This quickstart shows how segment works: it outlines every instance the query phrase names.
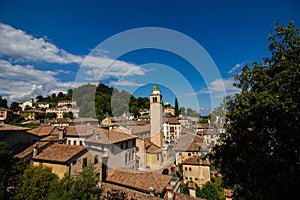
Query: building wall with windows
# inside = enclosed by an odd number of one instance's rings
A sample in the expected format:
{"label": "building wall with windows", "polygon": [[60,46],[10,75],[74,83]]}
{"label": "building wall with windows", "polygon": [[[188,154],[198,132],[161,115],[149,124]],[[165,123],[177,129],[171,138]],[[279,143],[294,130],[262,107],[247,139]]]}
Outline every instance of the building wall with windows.
{"label": "building wall with windows", "polygon": [[164,141],[170,143],[175,143],[173,144],[177,143],[179,137],[181,133],[181,126],[179,122],[177,123],[173,123],[165,122],[163,125]]}
{"label": "building wall with windows", "polygon": [[146,168],[151,169],[157,169],[161,167],[163,162],[162,153],[163,152],[151,152],[153,153],[147,152],[146,157]]}
{"label": "building wall with windows", "polygon": [[183,161],[182,163],[183,173],[183,177],[184,183],[189,182],[187,181],[192,181],[198,184],[199,187],[202,187],[206,182],[210,181],[210,166],[209,162],[205,160],[203,161],[202,161],[195,157],[191,157],[193,158],[188,158]]}
{"label": "building wall with windows", "polygon": [[65,113],[72,112],[74,117],[74,118],[78,118],[79,116],[79,108],[74,107],[70,106],[61,106],[63,107],[58,107],[50,108],[46,109],[46,114],[49,113],[56,113],[58,119],[59,118],[63,118],[63,114]]}
{"label": "building wall with windows", "polygon": [[85,147],[78,147],[70,145],[59,144],[55,144],[43,150],[40,154],[38,154],[32,157],[33,166],[43,165],[51,168],[53,173],[55,173],[59,178],[63,178],[65,174],[72,176],[76,174],[89,164],[93,164],[96,170],[96,174],[100,177],[98,177],[100,180],[101,169],[102,171],[102,165],[99,159],[95,159],[95,154],[90,153]]}

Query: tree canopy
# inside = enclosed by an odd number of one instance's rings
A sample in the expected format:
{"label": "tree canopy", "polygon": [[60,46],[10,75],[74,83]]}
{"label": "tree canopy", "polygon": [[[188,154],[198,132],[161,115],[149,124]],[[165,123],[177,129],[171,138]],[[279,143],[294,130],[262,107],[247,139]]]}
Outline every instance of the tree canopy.
{"label": "tree canopy", "polygon": [[251,65],[244,66],[240,74],[235,75],[235,86],[240,89],[240,93],[228,98],[226,104],[228,124],[225,133],[221,135],[221,145],[216,148],[216,157],[221,166],[221,172],[224,177],[224,184],[228,187],[235,189],[234,195],[239,199],[293,199],[293,196],[300,196],[298,187],[300,178],[300,150],[299,146],[300,142],[300,67],[300,42],[299,29],[294,28],[294,22],[292,21],[286,26],[281,26],[277,23],[275,29],[275,33],[270,34],[268,39],[271,56],[264,59],[264,65],[256,62]]}
{"label": "tree canopy", "polygon": [[7,104],[7,100],[1,97],[3,96],[0,96],[0,97],[0,107],[8,108]]}

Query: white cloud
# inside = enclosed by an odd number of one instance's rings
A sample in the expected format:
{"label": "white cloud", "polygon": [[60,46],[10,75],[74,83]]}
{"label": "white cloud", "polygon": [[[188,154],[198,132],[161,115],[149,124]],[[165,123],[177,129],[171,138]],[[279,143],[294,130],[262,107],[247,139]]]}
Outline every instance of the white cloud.
{"label": "white cloud", "polygon": [[231,78],[226,78],[228,79],[217,79],[209,84],[208,88],[203,89],[196,93],[199,94],[209,94],[214,98],[224,98],[224,96],[229,96],[234,95],[234,94],[239,92],[239,89],[233,86],[234,82],[235,81]]}
{"label": "white cloud", "polygon": [[31,97],[36,97],[37,95],[41,95],[45,96],[54,92],[56,93],[59,91],[66,91],[71,88],[81,85],[81,83],[77,83],[75,86],[73,82],[61,82],[54,76],[60,73],[66,73],[63,71],[43,71],[35,69],[33,66],[29,65],[24,66],[20,65],[13,65],[7,61],[3,60],[0,60],[0,71],[1,69],[0,78],[0,93],[6,97],[9,102],[16,101],[23,101],[27,100]]}
{"label": "white cloud", "polygon": [[139,66],[136,65],[131,63],[126,62],[119,60],[114,60],[110,58],[103,56],[92,56],[88,56],[87,55],[81,65],[83,71],[85,75],[87,75],[93,79],[96,80],[104,80],[110,78],[119,78],[117,79],[127,76],[141,75],[145,75],[145,70]]}
{"label": "white cloud", "polygon": [[18,61],[26,60],[33,61],[41,61],[51,63],[67,64],[68,63],[80,63],[83,59],[79,56],[73,55],[60,48],[49,42],[44,38],[37,38],[21,30],[16,29],[6,24],[0,23],[0,56],[11,56]]}
{"label": "white cloud", "polygon": [[232,74],[234,72],[238,69],[242,67],[244,65],[242,64],[237,64],[227,72],[229,73],[227,74]]}

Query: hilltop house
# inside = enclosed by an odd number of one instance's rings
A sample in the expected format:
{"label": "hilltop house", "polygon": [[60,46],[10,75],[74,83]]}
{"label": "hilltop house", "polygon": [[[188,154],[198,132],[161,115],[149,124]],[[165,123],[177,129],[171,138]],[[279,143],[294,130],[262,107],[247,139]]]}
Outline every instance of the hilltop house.
{"label": "hilltop house", "polygon": [[78,118],[79,116],[79,106],[78,108],[76,102],[72,101],[67,101],[67,100],[65,101],[59,101],[57,107],[47,108],[46,110],[46,114],[49,113],[56,113],[57,118],[63,118],[63,116],[65,113],[72,112],[74,118]]}

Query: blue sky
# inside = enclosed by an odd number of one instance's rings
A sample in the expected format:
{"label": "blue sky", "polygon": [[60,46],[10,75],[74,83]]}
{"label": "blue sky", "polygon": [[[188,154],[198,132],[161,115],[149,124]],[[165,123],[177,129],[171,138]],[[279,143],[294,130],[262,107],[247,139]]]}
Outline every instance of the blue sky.
{"label": "blue sky", "polygon": [[[180,105],[197,109],[203,114],[207,114],[214,105],[212,101],[221,102],[220,87],[225,88],[225,92],[229,95],[237,91],[231,86],[233,81],[229,74],[240,72],[242,65],[256,61],[262,62],[262,57],[269,55],[267,48],[267,37],[278,19],[282,25],[286,25],[290,19],[294,19],[296,26],[300,28],[299,2],[295,0],[275,1],[149,1],[132,0],[128,1],[44,1],[18,1],[0,0],[0,94],[10,101],[22,101],[40,94],[45,95],[60,91],[65,91],[84,82],[77,79],[78,71],[89,54],[96,49],[101,52],[97,55],[103,65],[113,61],[113,52],[106,49],[96,48],[102,42],[115,35],[128,30],[144,27],[161,27],[176,31],[191,38],[200,44],[214,62],[219,72],[219,77],[215,76],[215,80],[208,79],[196,69],[186,59],[167,51],[156,49],[142,49],[126,53],[115,59],[115,63],[99,81],[103,82],[108,85],[127,90],[136,96],[148,96],[153,82],[161,84],[164,102],[174,103],[174,97],[178,97]],[[85,77],[103,70],[96,67],[94,62]],[[96,81],[91,78],[85,80]]]}

